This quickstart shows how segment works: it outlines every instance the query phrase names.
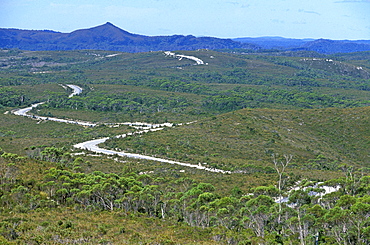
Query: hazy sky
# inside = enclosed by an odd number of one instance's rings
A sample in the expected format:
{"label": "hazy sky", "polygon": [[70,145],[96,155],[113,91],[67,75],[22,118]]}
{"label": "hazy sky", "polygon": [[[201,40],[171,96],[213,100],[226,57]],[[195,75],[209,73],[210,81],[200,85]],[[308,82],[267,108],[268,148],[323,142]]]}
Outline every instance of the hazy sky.
{"label": "hazy sky", "polygon": [[70,32],[77,29],[84,29],[110,22],[123,29],[133,33],[145,35],[169,35],[176,34],[230,38],[241,37],[276,36],[295,38],[362,39],[370,40],[370,0],[215,0],[0,0],[0,27],[41,30],[46,29],[64,32]]}

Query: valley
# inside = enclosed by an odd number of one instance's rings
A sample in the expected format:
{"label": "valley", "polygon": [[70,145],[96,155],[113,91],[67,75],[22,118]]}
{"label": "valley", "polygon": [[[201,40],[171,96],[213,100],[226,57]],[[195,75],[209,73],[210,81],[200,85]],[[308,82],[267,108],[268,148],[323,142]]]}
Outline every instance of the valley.
{"label": "valley", "polygon": [[[213,172],[224,173],[230,173],[230,171],[225,171],[218,169],[212,168],[208,168],[203,166],[184,163],[158,158],[137,154],[128,153],[109,150],[104,149],[99,147],[98,145],[103,143],[110,138],[104,138],[100,139],[97,139],[84,142],[72,146],[79,149],[86,150],[96,153],[101,153],[107,155],[116,155],[125,157],[143,159],[162,162],[172,164],[200,169],[207,171]],[[93,127],[98,125],[89,122],[85,122],[55,118],[51,117],[43,117],[27,114],[29,111],[46,102],[41,102],[28,107],[23,109],[19,109],[13,110],[14,115],[29,117],[33,119],[44,121],[53,121],[63,123],[75,124],[83,126]],[[115,136],[114,138],[123,138],[137,134],[141,134],[160,130],[164,129],[160,127],[171,127],[174,125],[170,123],[162,124],[156,124],[154,125],[146,123],[132,122],[128,122],[124,123],[119,124],[129,125],[137,129],[143,129],[143,131],[138,131],[122,135]],[[69,87],[74,91],[69,95],[69,98],[82,93],[82,88],[78,86],[74,85],[65,85]]]}
{"label": "valley", "polygon": [[[94,50],[62,51],[37,51],[3,50],[0,54],[0,182],[1,186],[0,241],[7,244],[28,242],[32,244],[74,243],[141,244],[310,244],[315,236],[324,244],[366,244],[369,240],[369,182],[370,166],[368,150],[370,146],[370,60],[368,52],[326,55],[308,51],[224,52],[205,50],[135,53]],[[309,194],[330,188],[337,190],[320,198]],[[281,196],[288,203],[276,203]]]}

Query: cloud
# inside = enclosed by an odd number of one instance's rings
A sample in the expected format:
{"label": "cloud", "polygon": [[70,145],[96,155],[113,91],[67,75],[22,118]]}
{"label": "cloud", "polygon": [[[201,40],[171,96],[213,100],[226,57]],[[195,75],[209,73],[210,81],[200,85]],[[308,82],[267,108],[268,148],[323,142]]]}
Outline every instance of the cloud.
{"label": "cloud", "polygon": [[239,5],[241,3],[237,2],[233,2],[230,1],[226,2],[226,3],[234,5]]}
{"label": "cloud", "polygon": [[50,3],[50,6],[53,7],[57,8],[64,7],[62,8],[67,7],[73,7],[76,5],[72,4],[60,3]]}
{"label": "cloud", "polygon": [[160,14],[159,10],[155,8],[150,8],[144,7],[140,8],[134,7],[119,6],[115,5],[110,5],[112,6],[107,6],[103,9],[106,16],[118,18],[126,18],[135,20],[140,19],[144,17],[151,17]]}
{"label": "cloud", "polygon": [[308,23],[304,21],[295,21],[293,22],[292,23],[292,24],[299,25],[305,25]]}
{"label": "cloud", "polygon": [[271,22],[279,24],[284,24],[285,22],[285,21],[277,19],[271,19]]}
{"label": "cloud", "polygon": [[321,15],[320,13],[313,11],[309,11],[302,9],[297,10],[302,13],[312,14]]}
{"label": "cloud", "polygon": [[100,8],[98,5],[90,4],[77,4],[59,3],[50,3],[51,12],[58,15],[63,14],[70,16],[77,15],[85,16],[100,10]]}
{"label": "cloud", "polygon": [[343,0],[341,1],[337,1],[334,3],[370,3],[370,0]]}

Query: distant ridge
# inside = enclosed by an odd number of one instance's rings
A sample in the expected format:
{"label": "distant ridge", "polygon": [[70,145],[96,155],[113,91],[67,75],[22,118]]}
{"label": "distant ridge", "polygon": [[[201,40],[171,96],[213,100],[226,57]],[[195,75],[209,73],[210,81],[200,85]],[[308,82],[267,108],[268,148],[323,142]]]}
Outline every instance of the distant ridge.
{"label": "distant ridge", "polygon": [[62,33],[50,30],[25,30],[0,28],[0,48],[5,49],[9,49],[16,48],[26,50],[81,50],[86,49],[107,50],[127,52],[142,52],[166,50],[185,50],[208,49],[246,49],[250,50],[271,49],[290,51],[313,51],[324,54],[344,53],[366,51],[370,51],[370,40],[363,40],[351,41],[347,40],[309,39],[297,39],[278,37],[269,37],[224,39],[212,37],[196,37],[191,35],[153,36],[149,36],[134,34],[121,29],[109,22],[105,24],[90,28],[76,30],[70,33]]}
{"label": "distant ridge", "polygon": [[260,49],[257,45],[245,43],[237,42],[230,39],[224,39],[209,37],[196,37],[191,35],[185,36],[181,35],[165,36],[148,36],[133,34],[121,29],[109,22],[105,24],[87,29],[82,29],[74,31],[70,33],[62,33],[50,31],[40,31],[28,30],[8,29],[0,28],[0,48],[6,49],[15,48],[27,50],[77,50],[88,49],[109,50],[127,52],[141,52],[165,50],[185,50],[208,49]]}
{"label": "distant ridge", "polygon": [[315,51],[321,53],[329,54],[338,53],[360,52],[363,51],[370,51],[370,42],[366,44],[366,41],[346,41],[348,40],[340,41],[324,39],[320,39],[314,41],[305,43],[305,44],[300,48],[304,50]]}
{"label": "distant ridge", "polygon": [[314,39],[297,39],[278,37],[257,37],[253,38],[249,37],[245,37],[243,38],[236,38],[232,40],[237,41],[244,43],[251,43],[260,46],[264,49],[278,49],[280,50],[300,47],[308,42],[316,40]]}
{"label": "distant ridge", "polygon": [[300,50],[305,51],[313,51],[324,54],[345,53],[366,51],[370,51],[370,40],[356,40],[354,41],[346,40],[312,39],[295,39],[279,37],[262,37],[252,38],[247,37],[243,38],[237,38],[232,40],[237,41],[244,43],[249,43],[257,45],[264,49],[268,49],[287,50],[296,51]]}

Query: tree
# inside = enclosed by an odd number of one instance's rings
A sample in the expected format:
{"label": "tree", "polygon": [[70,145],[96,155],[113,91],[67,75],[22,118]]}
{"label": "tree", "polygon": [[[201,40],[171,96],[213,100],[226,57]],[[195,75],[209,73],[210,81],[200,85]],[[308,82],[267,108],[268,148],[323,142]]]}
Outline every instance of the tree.
{"label": "tree", "polygon": [[272,154],[273,164],[274,162],[274,167],[278,174],[279,179],[278,180],[279,199],[280,200],[279,204],[279,208],[278,213],[279,211],[278,219],[278,223],[282,222],[281,221],[281,216],[280,214],[282,209],[281,205],[282,195],[283,177],[284,172],[285,174],[285,170],[290,163],[293,157],[293,155],[284,155],[284,159],[285,161],[278,160],[278,154]]}
{"label": "tree", "polygon": [[289,203],[295,208],[297,213],[297,217],[294,217],[290,219],[296,221],[290,223],[294,223],[294,227],[296,227],[298,232],[299,232],[299,237],[301,245],[305,244],[304,240],[307,236],[309,231],[308,232],[309,227],[313,225],[315,221],[313,217],[309,215],[305,215],[306,211],[306,210],[311,202],[311,196],[309,195],[307,190],[294,190],[290,195],[289,199]]}
{"label": "tree", "polygon": [[241,209],[242,215],[248,216],[244,218],[244,223],[247,228],[252,228],[255,232],[256,235],[260,237],[264,237],[266,229],[268,229],[267,224],[273,215],[272,208],[275,202],[271,197],[264,195],[260,195],[256,198],[254,198],[246,202],[245,207]]}

